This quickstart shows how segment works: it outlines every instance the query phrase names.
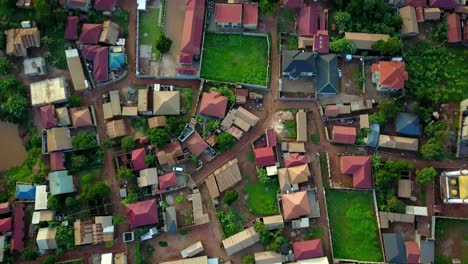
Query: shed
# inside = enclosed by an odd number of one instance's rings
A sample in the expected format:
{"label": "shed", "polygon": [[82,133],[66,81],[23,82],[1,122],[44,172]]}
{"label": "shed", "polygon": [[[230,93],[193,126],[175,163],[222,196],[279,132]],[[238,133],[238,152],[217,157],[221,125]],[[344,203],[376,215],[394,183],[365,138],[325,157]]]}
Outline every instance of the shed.
{"label": "shed", "polygon": [[106,102],[108,103],[103,103],[102,106],[103,107],[104,119],[109,119],[113,117],[114,116],[112,110],[112,103],[110,102]]}
{"label": "shed", "polygon": [[424,13],[426,21],[427,20],[440,20],[441,10],[438,8],[424,8]]}
{"label": "shed", "polygon": [[283,218],[281,214],[277,215],[269,216],[261,218],[262,222],[264,223],[268,230],[273,230],[280,229],[284,228],[284,222]]}
{"label": "shed", "polygon": [[204,251],[204,249],[203,245],[201,241],[199,241],[185,248],[180,252],[183,258],[184,258],[192,257]]}
{"label": "shed", "polygon": [[114,90],[109,92],[110,99],[111,105],[112,113],[114,116],[118,116],[121,115],[121,105],[119,92],[118,90]]}
{"label": "shed", "polygon": [[208,192],[211,198],[216,198],[220,196],[220,194],[216,181],[215,176],[212,174],[210,174],[205,181],[205,182],[207,186]]}
{"label": "shed", "polygon": [[305,146],[304,142],[283,142],[282,141],[281,146],[282,151],[286,152],[295,153],[305,153]]}
{"label": "shed", "polygon": [[399,181],[398,179],[398,197],[405,198],[411,198],[412,194],[412,184],[413,184],[411,180],[404,179],[400,179]]}
{"label": "shed", "polygon": [[296,141],[301,142],[306,142],[307,140],[307,120],[306,113],[302,110],[304,109],[300,109],[296,114],[296,127],[297,133]]}
{"label": "shed", "polygon": [[138,116],[138,107],[128,106],[123,106],[122,109],[122,116]]}
{"label": "shed", "polygon": [[157,168],[147,168],[139,171],[139,178],[137,178],[137,182],[139,188],[158,184],[158,177]]}
{"label": "shed", "polygon": [[110,139],[112,139],[120,137],[127,135],[127,131],[126,126],[123,119],[118,119],[120,120],[114,120],[106,123],[106,133]]}
{"label": "shed", "polygon": [[138,89],[138,112],[147,112],[148,110],[148,89],[146,88],[142,89]]}
{"label": "shed", "polygon": [[407,204],[406,209],[406,214],[410,215],[423,216],[428,216],[428,208],[424,206],[408,206]]}
{"label": "shed", "polygon": [[278,174],[278,170],[277,166],[273,165],[274,166],[270,166],[266,167],[267,175],[270,176],[274,176]]}
{"label": "shed", "polygon": [[242,179],[242,176],[238,165],[238,161],[237,159],[233,159],[221,167],[214,171],[214,173],[219,191],[222,192],[234,185]]}
{"label": "shed", "polygon": [[43,250],[56,249],[57,247],[56,237],[57,227],[47,227],[43,228],[40,228],[37,235],[36,242],[39,250]]}
{"label": "shed", "polygon": [[258,233],[254,230],[254,226],[244,230],[234,235],[223,240],[222,241],[223,246],[226,251],[227,255],[230,256],[246,248],[251,246],[260,241],[260,237]]}
{"label": "shed", "polygon": [[38,224],[41,222],[46,222],[53,221],[55,214],[53,211],[49,210],[40,210],[42,211],[37,211],[33,212],[32,220],[32,224]]}
{"label": "shed", "polygon": [[255,261],[256,264],[278,264],[283,263],[283,259],[281,254],[273,251],[263,251],[265,252],[260,252],[254,253],[254,257]]}
{"label": "shed", "polygon": [[236,111],[236,116],[240,118],[246,122],[251,126],[255,126],[258,121],[260,120],[259,117],[256,116],[244,108],[243,107],[239,107]]}
{"label": "shed", "polygon": [[164,127],[166,126],[167,120],[166,116],[155,116],[148,119],[148,124],[149,128],[153,128]]}
{"label": "shed", "polygon": [[417,21],[415,8],[411,6],[406,6],[399,9],[400,16],[402,20],[402,24],[401,33],[404,36],[413,36],[419,34],[419,31]]}
{"label": "shed", "polygon": [[367,114],[360,115],[360,119],[359,117],[360,122],[360,126],[361,130],[363,128],[369,128],[369,116],[368,114]]}
{"label": "shed", "polygon": [[47,192],[46,190],[47,186],[45,185],[36,185],[35,202],[35,210],[43,210],[47,209]]}

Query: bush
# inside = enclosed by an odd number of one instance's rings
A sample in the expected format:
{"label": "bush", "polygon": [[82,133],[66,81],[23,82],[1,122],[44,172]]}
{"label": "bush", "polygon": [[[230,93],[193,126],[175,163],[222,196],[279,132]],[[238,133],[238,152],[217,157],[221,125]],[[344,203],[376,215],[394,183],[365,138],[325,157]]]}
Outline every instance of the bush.
{"label": "bush", "polygon": [[164,247],[168,247],[168,242],[166,241],[159,241],[158,245],[159,243],[159,246]]}
{"label": "bush", "polygon": [[56,263],[56,259],[55,256],[50,255],[46,257],[41,263],[42,264],[52,264]]}
{"label": "bush", "polygon": [[229,208],[229,209],[226,213],[220,210],[217,211],[217,215],[220,221],[223,231],[224,237],[226,238],[231,236],[243,230],[245,228],[243,228],[245,221],[246,221],[245,216],[241,216],[235,209],[231,208]]}
{"label": "bush", "polygon": [[277,230],[273,231],[268,230],[265,224],[259,221],[255,222],[254,227],[255,231],[260,234],[260,240],[267,250],[274,251],[279,253],[280,251],[281,245],[287,243],[287,240],[283,237],[282,233],[282,229]]}
{"label": "bush", "polygon": [[123,150],[127,152],[133,150],[136,144],[134,139],[133,138],[129,136],[125,136],[121,141],[121,146]]}
{"label": "bush", "polygon": [[75,154],[71,156],[71,164],[72,170],[73,172],[77,172],[85,168],[89,165],[88,163],[88,159],[83,155],[75,155]]}
{"label": "bush", "polygon": [[57,196],[50,195],[48,198],[47,204],[47,208],[53,211],[58,212],[62,211],[63,207],[62,200],[61,202]]}
{"label": "bush", "polygon": [[234,146],[237,141],[237,139],[232,135],[226,132],[221,132],[217,138],[215,146],[218,151],[223,152],[230,149]]}
{"label": "bush", "polygon": [[130,191],[125,198],[121,201],[121,205],[123,206],[127,206],[125,205],[135,203],[138,201],[138,194],[136,192]]}
{"label": "bush", "polygon": [[82,101],[82,97],[74,95],[73,95],[69,97],[68,101],[71,107],[77,107],[81,105]]}
{"label": "bush", "polygon": [[243,256],[241,262],[241,264],[255,264],[255,259],[253,255],[245,255],[247,256]]}
{"label": "bush", "polygon": [[72,144],[73,148],[77,149],[81,149],[90,148],[97,146],[96,134],[97,133],[88,131],[83,131],[85,132],[81,132],[72,139]]}
{"label": "bush", "polygon": [[135,173],[134,175],[133,171],[126,167],[120,167],[117,172],[117,174],[116,174],[118,178],[123,178],[127,180],[132,180],[136,178]]}
{"label": "bush", "polygon": [[75,248],[74,237],[74,230],[73,225],[64,226],[60,224],[57,228],[56,234],[57,250],[56,249],[57,254],[62,254],[66,252],[68,250],[72,250]]}
{"label": "bush", "polygon": [[95,179],[93,174],[91,173],[87,173],[85,174],[80,177],[81,181],[81,184],[89,184],[93,183]]}
{"label": "bush", "polygon": [[158,39],[156,43],[156,48],[162,53],[160,54],[164,54],[168,52],[169,52],[170,49],[172,45],[172,39],[171,39],[163,34],[162,34]]}
{"label": "bush", "polygon": [[12,63],[10,61],[7,57],[3,56],[4,57],[0,57],[0,75],[6,75],[10,72],[12,65]]}
{"label": "bush", "polygon": [[395,196],[392,196],[387,202],[388,210],[391,212],[403,214],[406,212],[406,205],[400,200]]}
{"label": "bush", "polygon": [[157,148],[161,148],[163,147],[169,142],[170,138],[170,137],[166,129],[160,128],[153,128],[149,130],[147,134],[149,140],[151,144],[154,144]]}
{"label": "bush", "polygon": [[435,138],[430,138],[422,147],[420,151],[420,154],[421,152],[423,158],[429,160],[438,161],[443,160],[446,156],[446,152],[444,144],[439,139]]}
{"label": "bush", "polygon": [[39,253],[31,246],[27,246],[22,252],[22,254],[21,254],[24,259],[28,261],[32,261],[36,260],[39,255]]}
{"label": "bush", "polygon": [[145,158],[145,163],[149,166],[153,166],[155,163],[156,159],[154,155],[146,155]]}
{"label": "bush", "polygon": [[420,185],[425,185],[432,182],[434,178],[437,174],[437,171],[432,167],[426,167],[428,168],[424,168],[416,172],[416,183]]}
{"label": "bush", "polygon": [[184,197],[180,195],[175,198],[175,199],[177,203],[182,203],[184,201]]}
{"label": "bush", "polygon": [[262,184],[266,184],[270,183],[271,179],[267,174],[267,173],[266,169],[262,168],[258,168],[256,169],[258,181]]}
{"label": "bush", "polygon": [[123,223],[124,219],[125,218],[121,215],[117,215],[113,217],[113,224],[115,225],[119,225]]}
{"label": "bush", "polygon": [[345,38],[339,38],[341,39],[336,38],[332,38],[332,40],[329,45],[331,50],[336,53],[341,54],[354,54],[356,51],[356,46]]}
{"label": "bush", "polygon": [[233,190],[228,190],[224,195],[223,199],[223,203],[229,206],[237,200],[239,196],[237,191]]}
{"label": "bush", "polygon": [[94,201],[101,199],[108,199],[110,192],[110,187],[103,182],[97,182],[93,184],[88,184],[83,186],[81,192],[81,196],[80,198],[87,202]]}

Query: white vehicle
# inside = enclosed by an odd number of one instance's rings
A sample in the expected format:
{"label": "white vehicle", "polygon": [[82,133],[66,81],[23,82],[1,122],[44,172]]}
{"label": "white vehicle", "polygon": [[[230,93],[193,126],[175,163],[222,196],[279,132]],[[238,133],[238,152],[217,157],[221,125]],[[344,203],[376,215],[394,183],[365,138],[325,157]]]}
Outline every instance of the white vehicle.
{"label": "white vehicle", "polygon": [[176,166],[175,166],[171,169],[174,171],[179,172],[183,172],[184,170],[184,168]]}
{"label": "white vehicle", "polygon": [[342,76],[342,72],[341,69],[337,68],[339,78],[343,77]]}
{"label": "white vehicle", "polygon": [[142,242],[143,241],[148,240],[153,238],[158,235],[159,235],[159,233],[156,227],[149,229],[149,231],[140,238]]}

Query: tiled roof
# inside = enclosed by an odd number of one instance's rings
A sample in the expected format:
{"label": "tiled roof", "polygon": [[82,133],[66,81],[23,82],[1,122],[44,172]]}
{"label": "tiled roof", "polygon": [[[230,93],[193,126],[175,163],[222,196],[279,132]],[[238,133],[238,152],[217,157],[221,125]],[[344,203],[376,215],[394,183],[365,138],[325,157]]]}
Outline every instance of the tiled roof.
{"label": "tiled roof", "polygon": [[433,7],[437,7],[443,9],[452,9],[457,5],[455,1],[456,0],[430,0],[430,6]]}
{"label": "tiled roof", "polygon": [[125,212],[130,221],[131,228],[135,228],[138,227],[152,224],[156,224],[159,222],[158,215],[157,204],[156,199],[152,199],[126,205]]}
{"label": "tiled roof", "polygon": [[405,68],[405,62],[386,61],[382,61],[377,64],[372,64],[372,71],[373,75],[378,74],[380,75],[380,83],[384,86],[399,89],[404,89],[404,83],[408,78],[408,74]]}
{"label": "tiled roof", "polygon": [[226,110],[228,103],[228,99],[227,97],[222,95],[218,92],[212,92],[208,93],[204,92],[203,95],[200,105],[200,113],[206,115],[220,118],[224,118],[225,114],[226,114]]}
{"label": "tiled roof", "polygon": [[23,239],[24,235],[24,204],[20,203],[19,204],[15,204],[13,207],[14,213],[14,223],[13,236],[11,242],[11,252],[15,251],[20,252],[22,251],[24,247],[24,243]]}
{"label": "tiled roof", "polygon": [[75,128],[79,127],[83,127],[92,125],[92,122],[91,115],[88,107],[84,109],[73,111],[72,109],[72,114],[71,116],[73,125]]}
{"label": "tiled roof", "polygon": [[309,163],[309,159],[307,156],[299,154],[300,153],[292,153],[283,161],[285,161],[285,165],[286,167],[290,167],[302,165]]}
{"label": "tiled roof", "polygon": [[95,0],[94,3],[94,8],[97,10],[111,10],[115,9],[116,4],[117,0]]}
{"label": "tiled roof", "polygon": [[333,126],[333,142],[335,143],[348,144],[355,144],[356,138],[356,128],[352,127],[337,126]]}
{"label": "tiled roof", "polygon": [[460,16],[457,14],[453,13],[447,15],[448,32],[447,37],[447,41],[451,43],[456,42],[460,42],[462,39],[461,29],[460,20]]}
{"label": "tiled roof", "polygon": [[361,189],[372,189],[371,161],[370,156],[341,156],[340,159],[341,172],[344,174],[348,174],[353,175],[353,187]]}
{"label": "tiled roof", "polygon": [[304,216],[309,216],[311,212],[308,198],[307,191],[301,191],[293,193],[286,194],[282,194],[281,196],[283,212],[283,218],[286,220],[290,220],[297,219]]}
{"label": "tiled roof", "polygon": [[241,23],[242,19],[242,4],[217,3],[215,5],[215,21],[222,24],[235,23]]}
{"label": "tiled roof", "polygon": [[96,44],[98,43],[102,28],[102,24],[83,24],[82,27],[82,31],[78,40],[84,44]]}
{"label": "tiled roof", "polygon": [[7,217],[9,218],[4,218],[0,219],[0,233],[5,233],[11,231],[12,227],[12,217]]}
{"label": "tiled roof", "polygon": [[252,2],[254,3],[245,3],[243,6],[243,17],[242,21],[244,25],[257,25],[258,23],[258,3]]}
{"label": "tiled roof", "polygon": [[298,29],[298,35],[301,36],[311,37],[315,35],[317,33],[318,25],[318,12],[316,7],[310,6],[306,6],[301,8],[299,16]]}
{"label": "tiled roof", "polygon": [[51,171],[63,170],[65,169],[64,164],[64,156],[63,152],[53,152],[51,153],[50,154],[50,167]]}
{"label": "tiled roof", "polygon": [[193,155],[197,156],[197,157],[201,155],[209,146],[197,132],[194,132],[184,143]]}
{"label": "tiled roof", "polygon": [[177,179],[176,174],[175,172],[171,172],[159,177],[158,182],[159,180],[159,189],[162,190],[164,190],[173,187],[177,185]]}
{"label": "tiled roof", "polygon": [[68,16],[67,18],[64,37],[67,40],[77,40],[78,38],[78,34],[77,32],[79,20],[78,16]]}
{"label": "tiled roof", "polygon": [[197,55],[200,54],[202,36],[204,23],[205,7],[205,0],[186,0],[186,8],[184,21],[184,25],[182,34],[180,62],[183,63],[190,64],[192,63],[193,55]]}
{"label": "tiled roof", "polygon": [[283,5],[288,8],[301,8],[303,4],[303,0],[283,0]]}
{"label": "tiled roof", "polygon": [[408,241],[407,243],[406,241],[407,259],[407,263],[410,264],[418,264],[419,262],[420,255],[420,251],[419,247],[417,243],[413,241]]}
{"label": "tiled roof", "polygon": [[324,256],[323,255],[323,251],[321,243],[321,239],[315,239],[311,240],[297,242],[294,242],[292,246],[293,248],[294,256],[296,261],[298,260],[302,260],[320,257]]}
{"label": "tiled roof", "polygon": [[55,109],[53,105],[47,105],[40,107],[40,109],[41,117],[44,128],[48,129],[49,128],[54,127],[56,124],[56,122],[54,114],[54,109]]}
{"label": "tiled roof", "polygon": [[131,161],[132,159],[133,169],[135,170],[139,170],[147,168],[147,164],[145,162],[146,152],[145,148],[141,148],[139,149],[133,150],[131,155],[132,157]]}
{"label": "tiled roof", "polygon": [[262,147],[264,148],[260,148],[254,149],[254,150],[256,165],[259,167],[263,167],[275,165],[275,155],[272,147]]}

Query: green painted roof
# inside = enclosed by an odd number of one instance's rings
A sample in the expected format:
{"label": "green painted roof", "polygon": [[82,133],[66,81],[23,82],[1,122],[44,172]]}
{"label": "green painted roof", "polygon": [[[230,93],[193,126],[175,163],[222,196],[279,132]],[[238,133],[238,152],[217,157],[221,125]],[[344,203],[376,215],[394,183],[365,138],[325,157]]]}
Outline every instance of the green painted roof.
{"label": "green painted roof", "polygon": [[70,193],[74,192],[73,177],[69,175],[67,170],[63,170],[61,171],[56,171],[49,173],[49,183],[50,191],[51,195],[56,195],[61,194]]}
{"label": "green painted roof", "polygon": [[316,77],[316,88],[317,94],[339,94],[339,86],[338,65],[337,56],[334,54],[327,54],[325,55],[319,55],[317,61],[318,73]]}

